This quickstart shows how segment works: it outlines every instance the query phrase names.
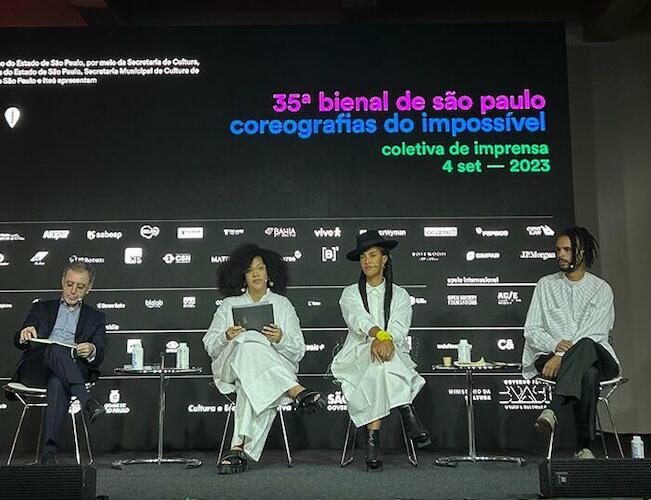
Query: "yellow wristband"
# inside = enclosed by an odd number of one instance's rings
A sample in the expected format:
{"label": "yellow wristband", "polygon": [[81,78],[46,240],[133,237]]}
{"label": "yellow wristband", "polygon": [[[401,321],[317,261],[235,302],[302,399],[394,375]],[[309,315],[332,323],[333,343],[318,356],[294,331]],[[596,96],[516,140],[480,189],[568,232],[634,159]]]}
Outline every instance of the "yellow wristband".
{"label": "yellow wristband", "polygon": [[379,330],[376,334],[375,338],[380,341],[391,340],[393,339],[392,335],[388,332],[384,330]]}

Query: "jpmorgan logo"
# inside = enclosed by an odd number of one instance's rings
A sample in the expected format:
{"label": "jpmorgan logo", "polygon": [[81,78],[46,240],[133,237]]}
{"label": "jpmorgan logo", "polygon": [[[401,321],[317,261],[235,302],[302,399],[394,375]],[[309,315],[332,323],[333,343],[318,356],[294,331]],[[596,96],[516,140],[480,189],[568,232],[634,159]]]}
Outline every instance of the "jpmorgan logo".
{"label": "jpmorgan logo", "polygon": [[64,230],[45,230],[43,233],[42,238],[45,239],[57,240],[62,239],[67,239],[71,231],[66,229]]}
{"label": "jpmorgan logo", "polygon": [[500,259],[500,252],[477,252],[472,250],[466,252],[466,261],[470,261],[486,259]]}
{"label": "jpmorgan logo", "polygon": [[342,235],[342,230],[338,226],[332,229],[327,229],[322,227],[313,230],[315,237],[320,238],[340,238]]}
{"label": "jpmorgan logo", "polygon": [[522,250],[520,255],[520,259],[536,259],[547,260],[556,258],[555,252],[542,252],[534,250]]}
{"label": "jpmorgan logo", "polygon": [[475,230],[477,234],[483,237],[506,237],[509,235],[509,231],[507,229],[493,230],[486,230],[481,227],[477,226]]}
{"label": "jpmorgan logo", "polygon": [[497,345],[498,349],[502,351],[515,350],[515,344],[513,339],[509,338],[506,339],[502,338],[497,340]]}
{"label": "jpmorgan logo", "polygon": [[118,240],[123,237],[123,233],[119,231],[97,230],[87,230],[86,234],[88,240],[103,239],[114,239]]}
{"label": "jpmorgan logo", "polygon": [[424,227],[424,237],[458,237],[458,228],[453,226],[445,226],[443,227]]}
{"label": "jpmorgan logo", "polygon": [[290,226],[291,227],[267,227],[264,231],[265,235],[276,238],[297,238],[297,233],[295,228]]}
{"label": "jpmorgan logo", "polygon": [[160,235],[160,228],[157,226],[147,225],[143,225],[140,229],[140,233],[141,237],[142,237],[149,240],[154,238]]}
{"label": "jpmorgan logo", "polygon": [[536,226],[527,226],[526,230],[529,236],[554,236],[555,232],[550,226],[546,225],[540,225]]}
{"label": "jpmorgan logo", "polygon": [[509,291],[497,291],[497,301],[498,305],[508,306],[516,303],[520,303],[521,299],[519,296],[519,292],[511,290]]}

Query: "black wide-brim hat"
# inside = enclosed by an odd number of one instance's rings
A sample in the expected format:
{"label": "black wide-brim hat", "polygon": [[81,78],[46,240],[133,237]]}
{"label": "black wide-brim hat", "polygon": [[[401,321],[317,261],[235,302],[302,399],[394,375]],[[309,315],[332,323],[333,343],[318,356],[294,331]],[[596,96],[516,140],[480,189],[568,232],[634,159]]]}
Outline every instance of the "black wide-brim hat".
{"label": "black wide-brim hat", "polygon": [[398,245],[398,241],[384,239],[377,230],[369,230],[364,233],[357,236],[357,245],[355,249],[346,254],[347,259],[353,261],[359,261],[361,254],[370,248],[376,246],[390,250],[394,248]]}

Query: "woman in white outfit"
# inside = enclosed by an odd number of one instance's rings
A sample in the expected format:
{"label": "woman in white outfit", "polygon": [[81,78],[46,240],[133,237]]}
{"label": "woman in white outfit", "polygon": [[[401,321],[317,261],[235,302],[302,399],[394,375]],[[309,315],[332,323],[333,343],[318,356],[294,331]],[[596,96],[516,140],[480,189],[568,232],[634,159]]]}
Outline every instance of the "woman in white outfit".
{"label": "woman in white outfit", "polygon": [[[285,296],[288,280],[287,265],[278,253],[250,244],[245,244],[234,251],[218,271],[218,287],[225,297],[215,313],[211,324],[203,340],[204,346],[212,361],[212,371],[216,386],[222,394],[237,393],[237,398],[234,413],[234,431],[230,450],[223,458],[218,467],[219,474],[239,473],[247,469],[247,457],[255,461],[259,460],[278,405],[292,402],[296,410],[310,413],[324,406],[325,401],[322,394],[305,388],[297,380],[298,365],[305,353],[305,344],[298,317],[292,304]],[[263,327],[261,332],[245,329],[233,322],[232,306],[253,304],[258,302],[267,302],[273,305],[274,323]]]}
{"label": "woman in white outfit", "polygon": [[380,435],[381,419],[388,415],[391,409],[398,407],[408,434],[420,449],[431,443],[429,434],[417,417],[411,405],[414,399],[426,382],[415,370],[415,364],[410,358],[407,340],[412,314],[410,298],[405,289],[393,283],[393,277],[390,250],[397,246],[397,241],[384,239],[376,230],[370,230],[357,237],[357,248],[346,255],[349,260],[360,262],[361,272],[359,282],[345,288],[340,299],[340,305],[344,319],[348,327],[348,333],[344,346],[332,362],[332,373],[340,381],[351,418],[356,427],[366,426],[365,455],[368,470],[380,470],[383,462],[380,447]]}

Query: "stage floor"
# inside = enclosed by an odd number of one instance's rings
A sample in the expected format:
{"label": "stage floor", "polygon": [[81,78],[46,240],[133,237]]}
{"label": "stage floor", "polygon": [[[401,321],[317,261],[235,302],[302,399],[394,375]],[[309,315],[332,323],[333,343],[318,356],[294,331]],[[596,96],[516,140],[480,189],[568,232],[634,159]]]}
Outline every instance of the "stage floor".
{"label": "stage floor", "polygon": [[[199,458],[204,464],[196,469],[187,469],[182,465],[130,465],[121,470],[111,469],[111,462],[118,459],[144,458],[154,456],[149,452],[135,452],[97,455],[95,463],[97,470],[97,495],[107,495],[111,500],[130,499],[215,499],[219,498],[284,499],[331,499],[335,498],[374,499],[531,499],[538,498],[538,465],[543,458],[523,455],[527,460],[527,466],[502,463],[465,463],[456,468],[437,467],[433,462],[439,454],[422,450],[418,455],[419,467],[410,466],[403,450],[385,451],[384,471],[370,473],[366,472],[362,450],[356,450],[355,461],[344,469],[339,466],[340,452],[333,450],[298,450],[293,453],[294,465],[288,469],[283,450],[266,450],[260,462],[251,466],[247,472],[236,475],[218,475],[216,471],[216,452],[198,452],[166,453],[166,457]],[[63,455],[62,463],[72,463],[72,457]],[[26,458],[18,457],[15,464],[25,463]]]}

